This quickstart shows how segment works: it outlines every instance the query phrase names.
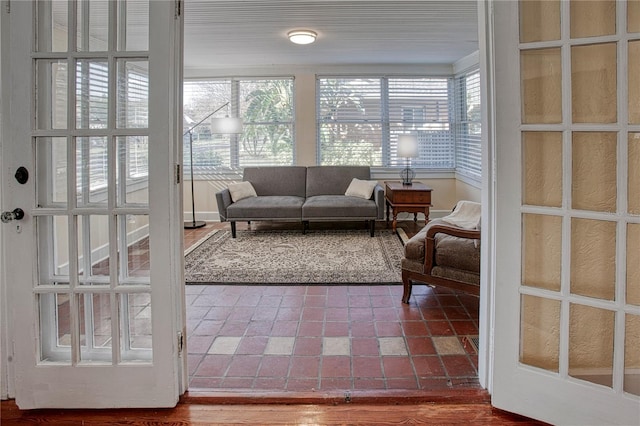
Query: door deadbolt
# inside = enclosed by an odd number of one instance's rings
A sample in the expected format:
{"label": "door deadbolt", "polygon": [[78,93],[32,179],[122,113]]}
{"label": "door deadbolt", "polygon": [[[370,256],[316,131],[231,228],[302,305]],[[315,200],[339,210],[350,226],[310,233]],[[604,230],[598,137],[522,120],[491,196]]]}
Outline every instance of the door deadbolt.
{"label": "door deadbolt", "polygon": [[21,166],[16,171],[14,176],[18,183],[23,184],[24,184],[28,181],[29,177],[29,173],[27,169],[25,167]]}
{"label": "door deadbolt", "polygon": [[6,211],[1,213],[0,220],[4,223],[8,223],[14,220],[20,220],[24,218],[24,212],[21,208],[17,208],[12,211]]}

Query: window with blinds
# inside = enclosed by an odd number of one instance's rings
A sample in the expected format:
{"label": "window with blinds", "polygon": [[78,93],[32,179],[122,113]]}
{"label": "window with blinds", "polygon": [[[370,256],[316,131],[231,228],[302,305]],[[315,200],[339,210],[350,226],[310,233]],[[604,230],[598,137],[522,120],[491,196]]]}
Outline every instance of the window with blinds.
{"label": "window with blinds", "polygon": [[[76,61],[76,128],[97,130],[95,136],[76,137],[76,167],[78,176],[77,191],[81,194],[86,187],[95,199],[106,199],[106,191],[108,180],[109,137],[98,133],[108,127],[109,99],[108,87],[109,67],[107,60],[83,60]],[[140,60],[119,60],[116,65],[117,71],[116,123],[118,128],[146,128],[148,123],[148,62]],[[148,170],[148,136],[131,135],[119,138],[117,155],[122,159],[126,166],[127,191],[133,191],[142,185],[147,186]],[[62,92],[66,89],[66,67],[57,67],[56,81],[60,88],[55,99],[56,103],[55,128],[66,128],[66,98]]]}
{"label": "window with blinds", "polygon": [[452,117],[452,106],[450,93],[451,79],[447,78],[389,78],[387,82],[388,88],[388,110],[390,139],[390,148],[387,152],[386,166],[405,166],[406,162],[405,158],[397,156],[397,144],[398,136],[402,134],[417,134],[419,148],[418,157],[411,159],[412,167],[421,168],[438,168],[449,169],[454,167],[455,161],[453,152],[454,142],[451,123]]}
{"label": "window with blinds", "polygon": [[320,165],[360,165],[383,166],[383,151],[385,144],[383,126],[382,89],[381,78],[320,78],[317,83],[318,87],[317,92],[318,157]]}
{"label": "window with blinds", "polygon": [[[183,128],[186,133],[184,137],[184,170],[188,174],[191,163],[189,156],[189,128],[193,141],[193,174],[201,176],[214,175],[237,170],[250,166],[292,165],[294,160],[294,129],[293,78],[240,79],[232,78],[209,80],[188,80],[184,82],[184,119]],[[243,133],[238,135],[222,134],[211,134],[210,119],[195,127],[194,126],[205,117],[228,102],[228,106],[221,109],[213,117],[235,116],[243,118]]]}
{"label": "window with blinds", "polygon": [[342,78],[322,77],[317,80],[317,94],[318,156],[320,165],[363,165],[389,167],[402,167],[406,159],[397,157],[397,140],[399,135],[409,133],[418,135],[419,145],[419,157],[411,160],[414,167],[452,169],[454,165],[454,141],[452,127],[451,79],[431,77],[420,78],[390,77],[364,78]]}
{"label": "window with blinds", "polygon": [[476,69],[455,77],[456,105],[456,172],[479,180],[481,176],[481,107],[480,84],[480,74],[478,69]]}

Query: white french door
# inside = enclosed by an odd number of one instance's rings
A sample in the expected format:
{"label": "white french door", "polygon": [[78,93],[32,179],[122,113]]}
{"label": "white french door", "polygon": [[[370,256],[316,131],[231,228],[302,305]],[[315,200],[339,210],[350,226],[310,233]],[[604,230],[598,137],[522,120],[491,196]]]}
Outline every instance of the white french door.
{"label": "white french door", "polygon": [[495,260],[495,335],[492,403],[497,407],[555,424],[638,424],[640,418],[640,175],[640,3],[628,1],[492,1],[489,13],[494,91],[496,196],[494,202],[496,231]]}
{"label": "white french door", "polygon": [[[175,2],[142,0],[7,1],[2,8],[3,56],[2,210],[23,209],[24,219],[8,217],[3,229],[5,280],[9,326],[4,329],[12,343],[13,390],[18,406],[24,409],[54,407],[162,407],[175,405],[184,383],[179,331],[183,328],[180,287],[182,272],[181,193],[175,174],[180,127],[181,41],[182,22]],[[21,183],[12,175],[22,166],[29,176]]]}

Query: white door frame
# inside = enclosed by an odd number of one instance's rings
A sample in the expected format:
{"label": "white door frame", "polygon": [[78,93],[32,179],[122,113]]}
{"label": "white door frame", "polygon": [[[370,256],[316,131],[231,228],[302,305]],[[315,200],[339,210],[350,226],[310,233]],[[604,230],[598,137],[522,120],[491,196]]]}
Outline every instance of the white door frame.
{"label": "white door frame", "polygon": [[[483,178],[482,186],[483,229],[482,261],[481,288],[482,294],[480,310],[480,328],[479,379],[481,384],[491,392],[493,372],[493,346],[494,288],[493,283],[495,251],[494,243],[495,239],[495,215],[493,195],[495,190],[495,182],[493,170],[493,157],[495,150],[495,139],[492,134],[495,123],[492,106],[493,58],[493,36],[492,13],[490,5],[482,0],[478,0],[478,14],[480,38],[480,64],[482,80],[483,112]],[[4,276],[5,267],[0,278],[1,313],[0,368],[2,372],[2,382],[0,398],[15,397],[13,388],[14,378],[12,364],[6,362],[11,353],[9,344],[12,339],[7,320],[6,280]],[[179,324],[183,324],[182,331],[186,341],[185,310],[178,307],[184,307],[184,291],[176,288],[174,292],[175,302],[173,316]],[[186,357],[182,357],[182,373],[179,379],[181,394],[186,389],[188,380],[186,362]],[[182,224],[181,209],[170,215]],[[179,244],[172,244],[175,248],[177,258],[182,246],[182,237]],[[7,37],[0,34],[0,41],[5,42]],[[175,132],[179,138],[180,129],[176,127]],[[6,26],[0,24],[0,28],[4,33]],[[0,61],[3,69],[6,65],[6,61]],[[183,73],[181,67],[173,73]],[[5,177],[4,172],[0,177],[0,184]],[[182,108],[181,100],[176,99],[180,108]],[[178,55],[183,55],[183,49],[179,49]],[[176,144],[175,150],[180,150],[180,144]],[[2,9],[3,21],[6,15]],[[175,158],[180,159],[180,155],[176,153]],[[1,236],[5,229],[0,229]],[[181,193],[177,197],[181,200]],[[182,185],[178,185],[180,191]],[[177,42],[181,45],[182,41]]]}
{"label": "white door frame", "polygon": [[492,11],[489,3],[483,0],[478,0],[478,25],[481,98],[482,102],[482,153],[481,226],[482,230],[480,302],[478,367],[479,383],[491,393],[493,384],[493,360],[495,301],[495,234],[496,230],[495,213],[495,152],[496,141],[494,135],[494,130],[496,125],[494,111],[494,101],[493,28]]}

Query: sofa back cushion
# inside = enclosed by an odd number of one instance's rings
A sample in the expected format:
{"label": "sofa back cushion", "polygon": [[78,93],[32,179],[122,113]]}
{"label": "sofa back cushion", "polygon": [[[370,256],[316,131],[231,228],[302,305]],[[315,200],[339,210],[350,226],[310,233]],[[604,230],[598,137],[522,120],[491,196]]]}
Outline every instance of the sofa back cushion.
{"label": "sofa back cushion", "polygon": [[370,180],[370,170],[369,166],[313,166],[307,168],[306,195],[308,197],[320,195],[344,195],[353,178],[364,180]]}
{"label": "sofa back cushion", "polygon": [[258,196],[294,196],[305,197],[306,177],[306,167],[290,166],[272,166],[268,167],[244,167],[243,181],[247,181],[252,184]]}

